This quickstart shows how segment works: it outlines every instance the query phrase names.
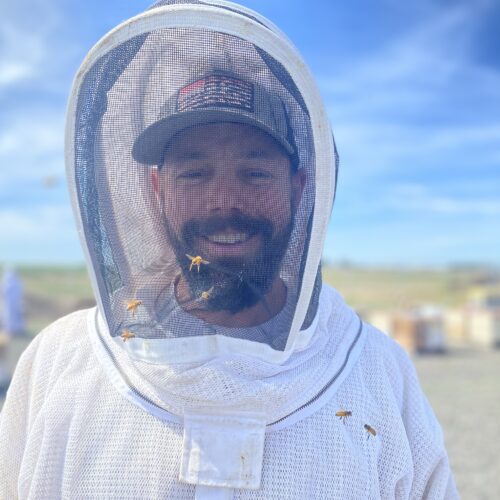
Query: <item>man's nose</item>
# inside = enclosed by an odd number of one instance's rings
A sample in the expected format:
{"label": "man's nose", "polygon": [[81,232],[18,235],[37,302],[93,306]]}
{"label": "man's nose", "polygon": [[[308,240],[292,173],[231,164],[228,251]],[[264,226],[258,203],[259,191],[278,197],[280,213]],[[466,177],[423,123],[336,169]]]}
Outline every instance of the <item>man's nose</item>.
{"label": "man's nose", "polygon": [[221,173],[212,180],[207,187],[207,210],[211,213],[231,213],[244,211],[245,199],[244,192],[240,183],[233,175]]}

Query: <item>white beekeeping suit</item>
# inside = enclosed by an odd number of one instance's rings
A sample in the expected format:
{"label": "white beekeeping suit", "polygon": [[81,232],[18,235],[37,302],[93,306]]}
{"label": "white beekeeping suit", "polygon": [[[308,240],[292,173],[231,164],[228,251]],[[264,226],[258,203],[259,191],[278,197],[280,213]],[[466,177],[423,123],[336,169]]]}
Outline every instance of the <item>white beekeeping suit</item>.
{"label": "white beekeeping suit", "polygon": [[166,1],[116,28],[92,49],[76,77],[68,111],[67,168],[77,221],[99,307],[62,318],[39,335],[21,359],[2,415],[0,437],[1,498],[266,499],[454,498],[456,494],[440,429],[420,389],[410,361],[393,342],[360,320],[333,290],[321,284],[319,264],[336,182],[336,154],[325,110],[311,75],[293,46],[277,28],[257,14],[226,1]]}

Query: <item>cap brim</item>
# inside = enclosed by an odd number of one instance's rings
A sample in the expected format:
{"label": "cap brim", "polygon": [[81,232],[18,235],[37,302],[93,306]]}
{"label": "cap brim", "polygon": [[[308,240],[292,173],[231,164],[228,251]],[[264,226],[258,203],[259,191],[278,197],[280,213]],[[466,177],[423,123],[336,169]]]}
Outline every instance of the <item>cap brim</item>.
{"label": "cap brim", "polygon": [[153,165],[157,166],[162,164],[164,160],[164,153],[168,144],[175,134],[187,128],[197,125],[226,122],[235,123],[240,123],[254,126],[262,130],[272,136],[285,149],[288,154],[293,154],[294,150],[290,144],[266,125],[256,120],[252,117],[230,110],[215,110],[196,110],[175,114],[156,122],[145,129],[134,142],[132,150],[132,156],[137,162],[148,165]]}

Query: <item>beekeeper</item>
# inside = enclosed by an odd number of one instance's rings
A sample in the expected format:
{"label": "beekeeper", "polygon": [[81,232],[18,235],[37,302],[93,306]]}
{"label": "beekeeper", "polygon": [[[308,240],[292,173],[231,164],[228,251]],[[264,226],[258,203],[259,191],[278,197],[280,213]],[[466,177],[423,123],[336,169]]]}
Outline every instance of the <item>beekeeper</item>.
{"label": "beekeeper", "polygon": [[116,28],[91,50],[77,75],[69,105],[66,140],[68,177],[78,227],[99,307],[65,316],[38,335],[20,360],[0,422],[0,498],[160,498],[189,499],[456,498],[456,492],[439,426],[421,390],[409,359],[392,340],[360,320],[335,291],[321,283],[320,259],[335,192],[337,157],[325,110],[311,75],[292,44],[273,24],[250,10],[225,1],[164,1]]}

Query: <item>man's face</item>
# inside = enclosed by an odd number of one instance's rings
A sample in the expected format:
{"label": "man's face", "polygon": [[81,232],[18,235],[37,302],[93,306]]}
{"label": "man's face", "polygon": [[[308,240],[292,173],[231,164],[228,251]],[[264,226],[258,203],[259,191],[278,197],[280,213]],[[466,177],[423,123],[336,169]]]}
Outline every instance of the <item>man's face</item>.
{"label": "man's face", "polygon": [[[293,224],[293,216],[301,196],[304,181],[301,174],[292,174],[289,157],[271,136],[252,126],[233,123],[218,123],[192,127],[177,134],[168,146],[159,176],[159,191],[164,207],[166,231],[194,299],[210,289],[210,296],[206,306],[215,310],[221,309],[235,312],[258,302],[267,291],[278,274],[281,261],[286,251]],[[189,269],[191,262],[187,255],[200,257],[208,263]]]}

